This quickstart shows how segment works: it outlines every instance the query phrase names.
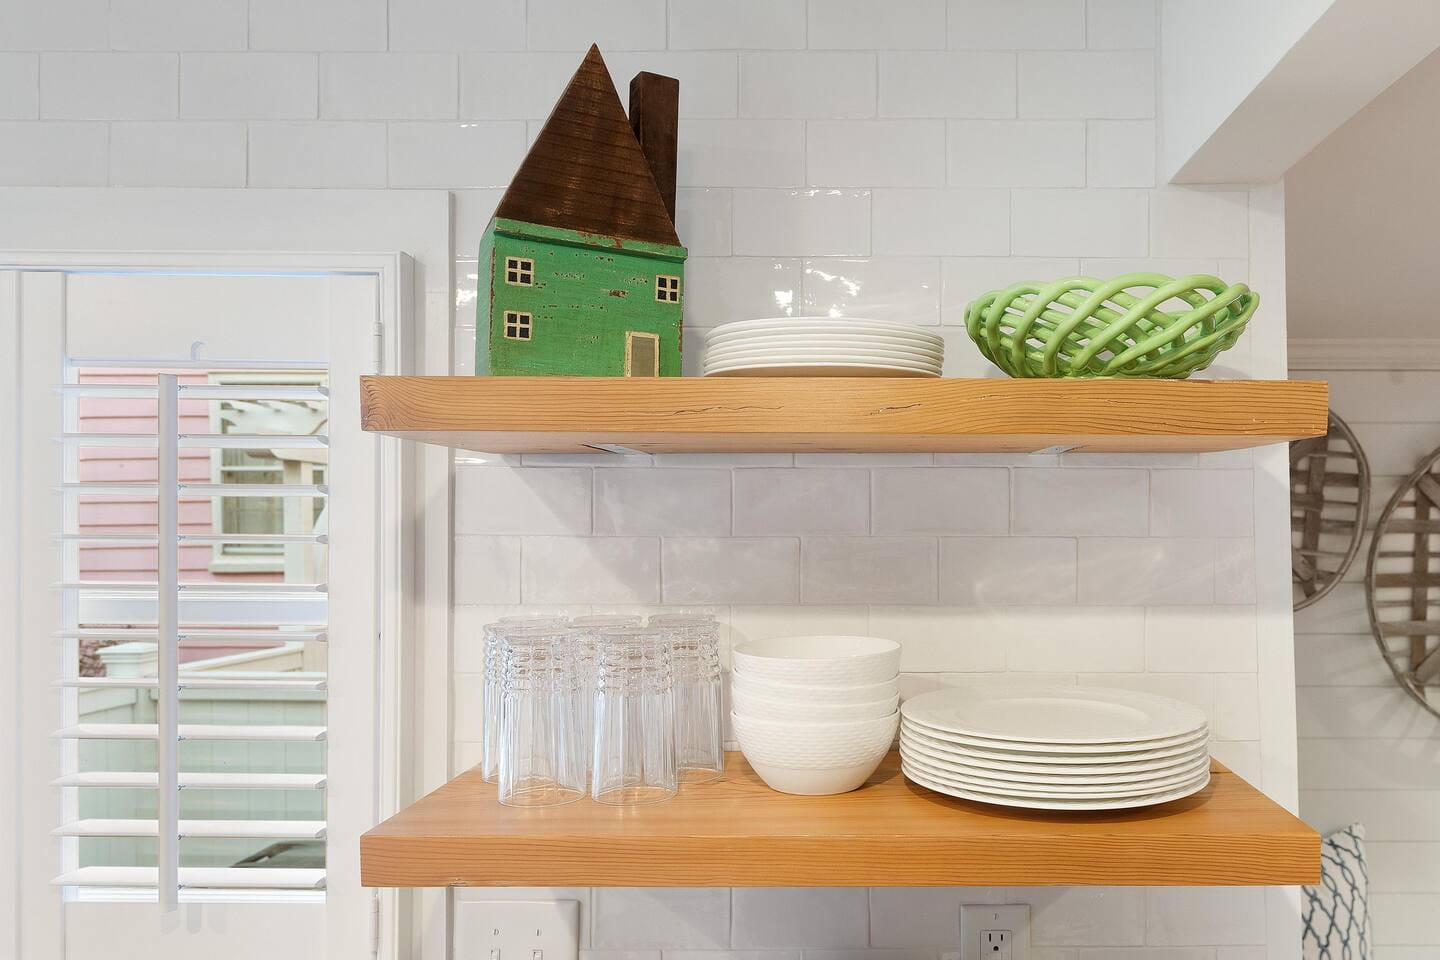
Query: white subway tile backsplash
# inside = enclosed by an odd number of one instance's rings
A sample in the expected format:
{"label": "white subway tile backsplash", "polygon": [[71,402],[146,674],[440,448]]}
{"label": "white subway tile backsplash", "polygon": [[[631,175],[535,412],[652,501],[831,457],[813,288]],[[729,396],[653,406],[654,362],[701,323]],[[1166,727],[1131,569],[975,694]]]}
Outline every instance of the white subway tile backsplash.
{"label": "white subway tile backsplash", "polygon": [[678,476],[673,471],[643,469],[639,470],[597,470],[594,474],[594,531],[596,535],[640,535],[682,537],[727,536],[731,531],[731,471],[727,469],[695,469]]}
{"label": "white subway tile backsplash", "polygon": [[0,152],[0,184],[26,186],[105,186],[108,178],[108,126],[103,123],[39,122],[0,122],[0,141],[6,145]]}
{"label": "white subway tile backsplash", "polygon": [[727,888],[643,888],[599,887],[594,889],[592,945],[597,948],[726,949],[730,944],[731,891]]}
{"label": "white subway tile backsplash", "polygon": [[738,91],[738,55],[732,52],[693,52],[661,53],[647,52],[607,54],[607,64],[622,102],[628,103],[628,91],[632,79],[638,72],[647,71],[676,78],[680,84],[679,116],[684,117],[735,117],[737,113]]}
{"label": "white subway tile backsplash", "polygon": [[863,469],[825,468],[802,470],[760,468],[735,471],[734,476],[734,532],[738,535],[782,535],[864,533],[869,529],[869,473]]}
{"label": "white subway tile backsplash", "polygon": [[1019,54],[1019,115],[1023,117],[1064,118],[1144,119],[1155,116],[1156,89],[1155,62],[1153,54],[1146,52],[1036,52]]}
{"label": "white subway tile backsplash", "polygon": [[908,673],[973,672],[1003,671],[1006,666],[1006,649],[982,628],[986,620],[975,615],[975,611],[938,606],[871,606],[868,630],[871,635],[892,639],[902,643],[901,670]]}
{"label": "white subway tile backsplash", "polygon": [[109,10],[110,47],[121,50],[244,50],[247,42],[247,0],[111,0]]}
{"label": "white subway tile backsplash", "polygon": [[1005,50],[1082,48],[1085,44],[1085,0],[1027,0],[1022,4],[1008,0],[949,0],[949,47],[960,49],[1000,49]]}
{"label": "white subway tile backsplash", "polygon": [[914,50],[931,48],[942,49],[946,44],[946,0],[914,0],[900,5],[884,0],[811,0],[809,7],[808,45],[813,49],[891,49]]}
{"label": "white subway tile backsplash", "polygon": [[1174,469],[1152,471],[1150,479],[1150,534],[1157,536],[1179,536],[1250,537],[1254,532],[1253,475],[1247,471]]}
{"label": "white subway tile backsplash", "polygon": [[1262,734],[1259,712],[1259,695],[1257,677],[1254,673],[1239,674],[1221,674],[1214,677],[1214,707],[1212,717],[1212,731],[1215,738],[1222,740],[1259,740]]}
{"label": "white subway tile backsplash", "polygon": [[455,482],[456,513],[454,525],[457,534],[502,533],[531,534],[587,534],[591,532],[592,471],[584,468],[519,468],[477,466],[457,468]]}
{"label": "white subway tile backsplash", "polygon": [[[1410,738],[1428,738],[1440,741],[1440,719],[1412,700],[1404,690],[1393,683],[1389,686],[1325,686],[1301,687],[1297,692],[1297,715],[1298,735],[1303,738],[1369,739]],[[1308,638],[1297,639],[1297,646],[1306,645]]]}
{"label": "white subway tile backsplash", "polygon": [[1148,247],[1147,230],[1149,192],[1140,190],[1018,189],[1013,191],[1013,252],[1022,256],[1045,257],[1081,256],[1128,257],[1145,256]]}
{"label": "white subway tile backsplash", "polygon": [[874,245],[876,254],[918,256],[1002,256],[1009,252],[1011,242],[1010,219],[1010,193],[1004,189],[956,188],[942,190],[883,188],[874,191]]}
{"label": "white subway tile backsplash", "polygon": [[732,211],[732,191],[728,189],[710,189],[682,188],[677,190],[676,205],[676,230],[681,241],[691,256],[725,256],[746,252],[734,247],[732,225],[735,221]]}
{"label": "white subway tile backsplash", "polygon": [[1250,539],[1220,539],[1215,541],[1215,599],[1218,604],[1251,604],[1256,602],[1255,561],[1254,541]]}
{"label": "white subway tile backsplash", "polygon": [[935,539],[929,538],[869,537],[811,537],[803,540],[801,598],[803,603],[882,603],[905,604],[932,603],[936,600],[937,564]]}
{"label": "white subway tile backsplash", "polygon": [[727,603],[772,604],[797,602],[799,598],[799,541],[791,538],[691,538],[667,536],[662,545],[663,599],[665,603]]}
{"label": "white subway tile backsplash", "polygon": [[0,19],[4,22],[3,47],[15,50],[100,50],[107,48],[109,35],[108,12],[109,0],[48,0],[36,3],[31,0],[7,0],[0,4]]}
{"label": "white subway tile backsplash", "polygon": [[458,62],[455,54],[435,53],[333,53],[320,56],[320,112],[322,117],[336,119],[405,119],[418,120],[455,118],[458,113]]}
{"label": "white subway tile backsplash", "polygon": [[33,120],[39,117],[39,66],[38,55],[31,53],[0,53],[0,119],[18,119]]}
{"label": "white subway tile backsplash", "polygon": [[948,183],[978,186],[1059,187],[1083,187],[1086,179],[1086,127],[1079,121],[987,120],[951,120],[947,126],[948,161]]}
{"label": "white subway tile backsplash", "polygon": [[666,45],[666,0],[611,0],[602,4],[581,0],[528,0],[528,47],[532,50],[565,50],[584,51],[592,44],[598,45],[603,52],[629,50],[664,50]]}
{"label": "white subway tile backsplash", "polygon": [[454,538],[453,595],[454,603],[463,605],[486,604],[518,604],[521,600],[521,537],[474,536],[462,535]]}
{"label": "white subway tile backsplash", "polygon": [[1028,902],[1031,906],[1031,941],[1037,945],[1093,945],[1122,946],[1139,945],[1146,942],[1146,888],[1088,886],[1049,888],[1011,888],[1006,892],[1013,902]]}
{"label": "white subway tile backsplash", "polygon": [[947,537],[940,540],[940,579],[939,598],[942,603],[992,607],[1034,605],[1071,605],[1077,600],[1077,549],[1075,540],[1066,538],[996,537]]}
{"label": "white subway tile backsplash", "polygon": [[986,618],[989,637],[1006,648],[1008,669],[1031,672],[1077,672],[1090,669],[1118,672],[1138,672],[1145,669],[1144,612],[1138,607],[1113,608],[1057,607],[1036,607],[1022,608],[979,608],[976,616]]}
{"label": "white subway tile backsplash", "polygon": [[1303,788],[1300,793],[1300,813],[1307,823],[1323,833],[1340,829],[1358,820],[1367,825],[1367,841],[1394,842],[1440,842],[1440,791],[1414,788],[1391,790],[1367,787],[1358,789],[1353,785],[1311,791]]}
{"label": "white subway tile backsplash", "polygon": [[466,50],[517,50],[525,47],[525,0],[487,0],[483,4],[467,0],[389,0],[389,50],[445,51]]}
{"label": "white subway tile backsplash", "polygon": [[804,260],[803,315],[873,317],[924,325],[934,325],[940,322],[940,262],[934,258],[829,258]]}
{"label": "white subway tile backsplash", "polygon": [[1143,535],[1147,530],[1148,477],[1146,471],[1129,469],[1093,469],[1082,474],[1061,468],[1016,470],[1013,475],[1013,515],[1012,532],[1021,534],[1111,536]]}
{"label": "white subway tile backsplash", "polygon": [[1198,539],[1156,538],[1151,539],[1087,538],[1080,541],[1079,564],[1079,595],[1081,603],[1203,604],[1214,600],[1214,541]]}
{"label": "white subway tile backsplash", "polygon": [[1369,634],[1299,634],[1296,645],[1303,644],[1305,655],[1296,657],[1296,683],[1300,686],[1388,687],[1394,683],[1394,677],[1383,659],[1378,656],[1373,636]]}
{"label": "white subway tile backsplash", "polygon": [[711,0],[669,0],[669,49],[800,49],[806,46],[807,17],[805,0],[735,0],[718,4]]}
{"label": "white subway tile backsplash", "polygon": [[1257,627],[1254,607],[1217,605],[1209,607],[1179,606],[1152,606],[1146,612],[1146,664],[1149,669],[1160,672],[1227,673],[1253,673],[1257,668]]}
{"label": "white subway tile backsplash", "polygon": [[652,538],[622,537],[526,537],[522,544],[522,601],[527,604],[591,603],[658,603],[661,598],[659,540]]}
{"label": "white subway tile backsplash", "polygon": [[1088,124],[1086,169],[1088,186],[1102,188],[1152,188],[1156,181],[1156,124],[1148,120],[1090,120]]}
{"label": "white subway tile backsplash", "polygon": [[387,43],[387,0],[250,0],[249,47],[255,50],[343,51],[356,50],[385,50]]}
{"label": "white subway tile backsplash", "polygon": [[1157,256],[1180,257],[1218,256],[1244,258],[1249,254],[1248,194],[1242,191],[1204,190],[1177,186],[1164,188],[1153,192],[1151,204],[1152,230],[1151,253]]}
{"label": "white subway tile backsplash", "polygon": [[483,53],[466,53],[459,56],[459,117],[464,118],[542,120],[547,117],[579,65],[579,58],[572,52],[524,52],[492,51]]}
{"label": "white subway tile backsplash", "polygon": [[834,119],[872,117],[876,112],[876,55],[872,53],[808,52],[756,52],[742,54],[740,58],[740,115],[752,117],[806,118],[819,117]]}
{"label": "white subway tile backsplash", "polygon": [[[959,919],[961,904],[970,903],[978,891],[962,887],[872,887],[870,891],[870,942],[872,946],[896,948],[919,948],[956,944],[960,938]],[[871,960],[885,960],[881,955]]]}
{"label": "white subway tile backsplash", "polygon": [[[693,256],[686,261],[684,306],[686,327],[709,327],[736,320],[786,316],[796,312],[800,301],[802,263],[799,259],[728,257],[705,258]],[[685,348],[686,356],[703,353],[703,335],[691,339],[687,330]]]}
{"label": "white subway tile backsplash", "polygon": [[186,53],[180,57],[180,117],[188,119],[314,119],[318,114],[318,57],[311,53]]}
{"label": "white subway tile backsplash", "polygon": [[1233,945],[1264,944],[1266,937],[1266,892],[1263,888],[1245,887],[1153,887],[1146,890],[1145,925],[1147,942],[1158,945]]}
{"label": "white subway tile backsplash", "polygon": [[1390,951],[1407,946],[1419,947],[1424,950],[1410,955],[1424,957],[1425,953],[1433,953],[1435,944],[1440,943],[1440,895],[1416,893],[1376,893],[1371,900],[1371,908],[1377,946],[1377,957],[1391,960]]}
{"label": "white subway tile backsplash", "polygon": [[870,254],[871,198],[868,191],[825,189],[773,190],[737,189],[734,193],[734,251],[737,255],[786,256],[818,255],[861,256]]}
{"label": "white subway tile backsplash", "polygon": [[945,182],[946,125],[940,120],[884,120],[811,121],[807,123],[807,180],[813,186],[891,186],[910,187],[943,186]]}
{"label": "white subway tile backsplash", "polygon": [[[830,634],[835,635],[865,635],[870,628],[868,607],[862,606],[746,606],[732,606],[730,620],[731,636],[734,643],[775,637]],[[879,631],[880,636],[888,635]]]}
{"label": "white subway tile backsplash", "polygon": [[1367,826],[1366,858],[1372,891],[1383,893],[1440,893],[1440,843],[1396,843],[1376,842],[1370,839]]}
{"label": "white subway tile backsplash", "polygon": [[386,126],[379,123],[310,122],[269,122],[249,124],[248,183],[254,187],[381,187],[386,183]]}
{"label": "white subway tile backsplash", "polygon": [[1157,0],[1087,0],[1087,46],[1092,49],[1153,49],[1156,45],[1157,15]]}
{"label": "white subway tile backsplash", "polygon": [[866,888],[847,887],[823,888],[740,887],[732,891],[731,941],[733,947],[752,948],[798,946],[817,948],[866,946],[868,941],[868,900]]}
{"label": "white subway tile backsplash", "polygon": [[467,122],[392,122],[388,128],[388,183],[394,187],[422,187],[445,189],[461,187],[478,188],[500,188],[508,183],[526,152],[524,124],[517,121],[471,121]]}
{"label": "white subway tile backsplash", "polygon": [[148,187],[243,187],[246,181],[247,159],[245,124],[238,122],[118,122],[110,125],[110,185],[115,186]]}
{"label": "white subway tile backsplash", "polygon": [[1038,259],[995,257],[950,258],[942,261],[942,314],[946,324],[960,326],[964,325],[965,311],[969,303],[986,293],[1007,287],[1022,281],[1041,281],[1073,275],[1079,272],[1079,262],[1075,259]]}
{"label": "white subway tile backsplash", "polygon": [[106,52],[102,53],[45,53],[40,56],[40,113],[45,119],[115,119],[138,120],[172,119],[177,116],[178,56],[172,53]]}
{"label": "white subway tile backsplash", "polygon": [[791,187],[805,184],[805,124],[801,121],[761,119],[722,119],[684,118],[679,125],[678,184],[685,186]]}
{"label": "white subway tile backsplash", "polygon": [[951,53],[914,51],[902,53],[881,53],[879,63],[879,114],[883,117],[947,117],[1008,118],[1016,115],[1016,63],[1014,54],[973,52]]}
{"label": "white subway tile backsplash", "polygon": [[1002,468],[926,467],[908,468],[878,468],[871,473],[871,530],[878,534],[971,534],[1004,533],[1008,530],[1009,498],[1009,471]]}

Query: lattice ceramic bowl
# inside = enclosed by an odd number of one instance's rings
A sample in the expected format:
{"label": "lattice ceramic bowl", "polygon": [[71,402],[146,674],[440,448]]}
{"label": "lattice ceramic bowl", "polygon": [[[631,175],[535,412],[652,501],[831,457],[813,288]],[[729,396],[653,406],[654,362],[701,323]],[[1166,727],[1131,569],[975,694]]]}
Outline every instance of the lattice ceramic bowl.
{"label": "lattice ceramic bowl", "polygon": [[968,305],[966,312],[966,329],[985,357],[1013,378],[1066,378],[1119,377],[1184,378],[1208,366],[1219,353],[1235,344],[1258,306],[1259,297],[1244,284],[1228,284],[1208,274],[1175,278],[1153,273],[1131,273],[1106,281],[1085,277],[1071,277],[1048,283],[1024,282],[985,294]]}
{"label": "lattice ceramic bowl", "polygon": [[898,705],[898,696],[868,702],[848,703],[835,703],[774,699],[754,695],[742,687],[732,687],[731,698],[734,710],[739,715],[761,719],[786,720],[812,722],[835,721],[854,721],[886,717],[896,712]]}
{"label": "lattice ceramic bowl", "polygon": [[730,676],[732,691],[746,693],[760,698],[797,703],[818,703],[839,705],[865,703],[892,698],[898,695],[898,677],[876,683],[855,685],[810,685],[767,681],[733,672]]}
{"label": "lattice ceramic bowl", "polygon": [[889,750],[898,727],[899,712],[884,717],[855,721],[801,722],[786,720],[768,720],[731,713],[731,720],[736,739],[747,760],[800,769],[824,769],[851,765],[882,757]]}
{"label": "lattice ceramic bowl", "polygon": [[878,683],[894,679],[898,671],[901,644],[893,640],[872,637],[824,635],[768,638],[748,641],[732,648],[732,659],[735,670],[742,677],[770,683],[793,683],[812,686],[838,685],[847,686]]}

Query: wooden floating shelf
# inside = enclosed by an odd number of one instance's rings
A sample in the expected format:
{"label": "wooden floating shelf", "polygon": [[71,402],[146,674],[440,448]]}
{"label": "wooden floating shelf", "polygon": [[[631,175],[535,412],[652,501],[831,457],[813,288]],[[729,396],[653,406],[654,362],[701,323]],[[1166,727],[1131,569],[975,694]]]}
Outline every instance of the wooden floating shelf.
{"label": "wooden floating shelf", "polygon": [[767,788],[738,753],[731,753],[725,781],[686,787],[670,802],[622,809],[584,800],[550,809],[500,806],[494,789],[474,768],[361,836],[361,875],[365,886],[838,886],[989,885],[1284,885],[1317,883],[1320,875],[1320,839],[1317,833],[1217,762],[1207,789],[1181,801],[1131,811],[1078,813],[1014,810],[948,798],[905,781],[893,752],[864,787],[846,795],[796,798]]}
{"label": "wooden floating shelf", "polygon": [[1327,383],[1314,381],[1017,380],[1008,379],[429,377],[370,376],[362,378],[362,424],[365,430],[457,448],[490,453],[547,453],[946,452],[1025,453],[1072,449],[1095,452],[1208,452],[1257,446],[1325,434],[1328,405]]}

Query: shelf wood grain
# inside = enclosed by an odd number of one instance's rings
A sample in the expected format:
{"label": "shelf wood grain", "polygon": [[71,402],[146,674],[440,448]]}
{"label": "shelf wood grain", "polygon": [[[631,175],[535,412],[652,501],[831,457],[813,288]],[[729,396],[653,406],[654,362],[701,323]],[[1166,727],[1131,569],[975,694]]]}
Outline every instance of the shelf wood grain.
{"label": "shelf wood grain", "polygon": [[844,452],[982,452],[1025,453],[1061,448],[1100,452],[1207,452],[1257,446],[1325,434],[1328,386],[1322,381],[1025,380],[996,379],[431,377],[371,376],[362,378],[362,424],[365,430],[452,447],[488,453],[588,453],[621,448],[645,453]]}
{"label": "shelf wood grain", "polygon": [[770,791],[738,753],[731,753],[725,781],[687,787],[673,800],[643,807],[615,808],[584,800],[554,808],[503,807],[475,768],[362,835],[361,882],[368,886],[773,886],[1058,885],[1286,885],[1319,882],[1320,839],[1314,831],[1217,762],[1208,788],[1192,798],[1131,811],[1077,813],[1013,810],[944,797],[904,780],[893,752],[862,789],[833,797],[796,797]]}

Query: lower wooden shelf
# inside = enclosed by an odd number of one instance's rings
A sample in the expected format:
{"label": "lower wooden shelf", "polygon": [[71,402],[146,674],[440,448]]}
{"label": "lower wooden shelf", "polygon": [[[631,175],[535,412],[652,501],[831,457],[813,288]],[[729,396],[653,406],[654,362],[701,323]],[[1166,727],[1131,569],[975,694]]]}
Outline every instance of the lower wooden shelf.
{"label": "lower wooden shelf", "polygon": [[806,798],[776,793],[764,785],[738,752],[731,754],[725,781],[687,787],[672,801],[636,808],[607,807],[585,800],[559,807],[532,809],[504,807],[476,768],[462,775],[361,836],[361,881],[368,886],[838,886],[988,885],[1286,885],[1319,882],[1320,840],[1317,833],[1217,762],[1208,788],[1190,798],[1151,808],[1119,812],[1075,813],[1011,810],[941,796],[904,780],[893,752],[862,789],[838,796]]}

